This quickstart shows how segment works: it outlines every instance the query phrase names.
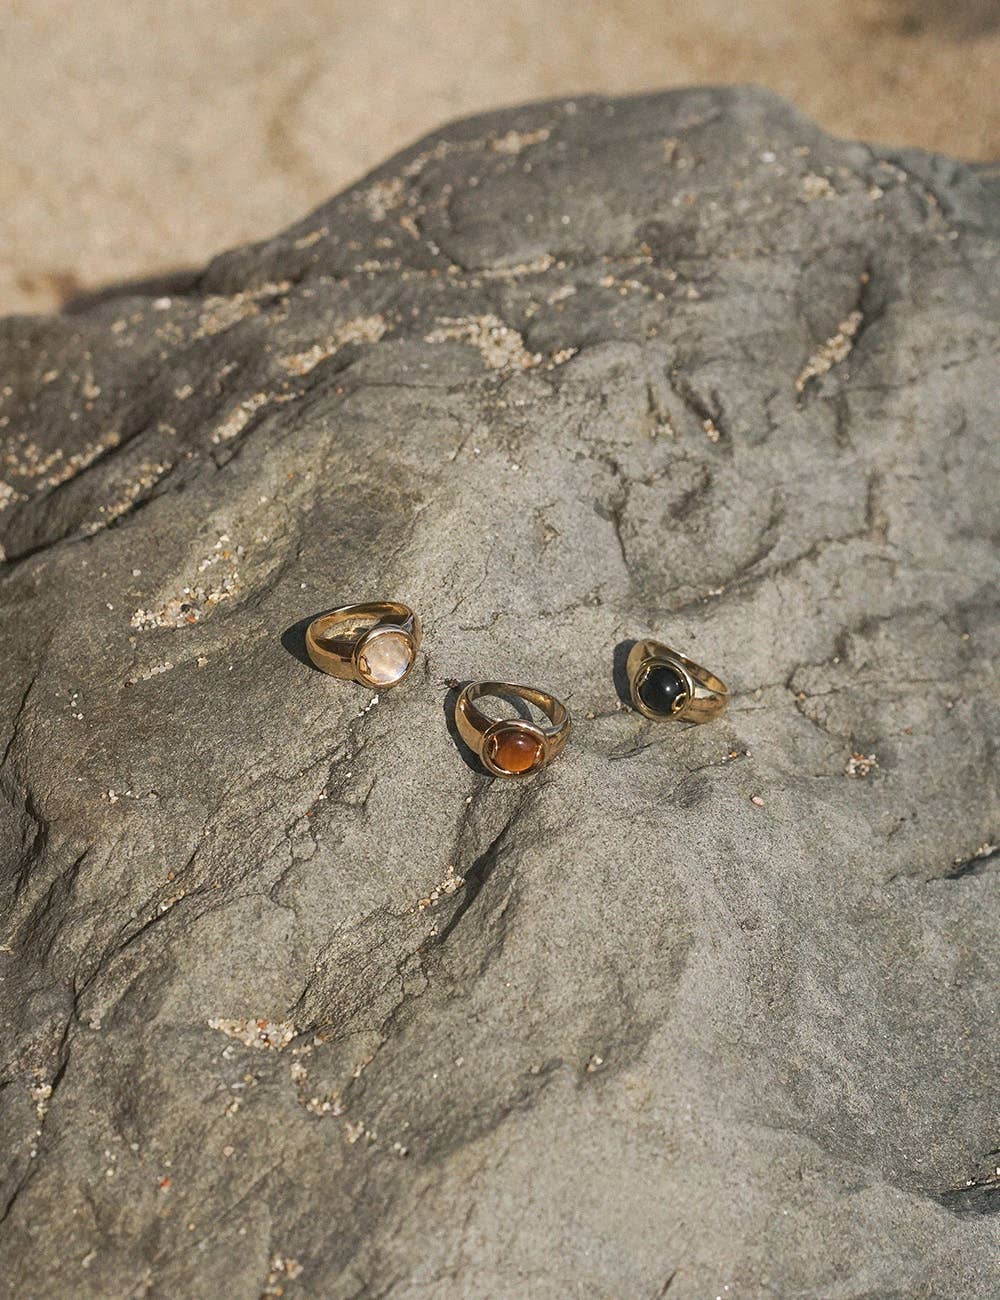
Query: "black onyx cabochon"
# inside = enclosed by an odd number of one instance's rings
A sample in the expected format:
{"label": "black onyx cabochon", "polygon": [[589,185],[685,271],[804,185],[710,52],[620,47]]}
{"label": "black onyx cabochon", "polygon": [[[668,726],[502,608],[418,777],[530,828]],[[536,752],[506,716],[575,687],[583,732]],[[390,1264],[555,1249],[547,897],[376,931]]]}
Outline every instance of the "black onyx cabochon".
{"label": "black onyx cabochon", "polygon": [[638,695],[643,704],[652,711],[666,715],[671,714],[675,703],[680,697],[686,694],[686,685],[681,675],[673,668],[661,665],[654,667],[646,674],[638,688]]}

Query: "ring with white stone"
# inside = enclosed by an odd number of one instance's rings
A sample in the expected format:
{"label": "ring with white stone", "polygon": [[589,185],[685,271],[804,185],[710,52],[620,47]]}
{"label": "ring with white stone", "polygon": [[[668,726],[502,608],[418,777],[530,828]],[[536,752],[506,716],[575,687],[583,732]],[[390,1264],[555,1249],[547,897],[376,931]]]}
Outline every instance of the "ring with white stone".
{"label": "ring with white stone", "polygon": [[378,690],[388,689],[403,681],[414,665],[421,636],[420,619],[408,605],[387,601],[355,604],[337,608],[318,617],[309,624],[305,637],[306,650],[312,663],[323,671],[338,678],[355,681]]}

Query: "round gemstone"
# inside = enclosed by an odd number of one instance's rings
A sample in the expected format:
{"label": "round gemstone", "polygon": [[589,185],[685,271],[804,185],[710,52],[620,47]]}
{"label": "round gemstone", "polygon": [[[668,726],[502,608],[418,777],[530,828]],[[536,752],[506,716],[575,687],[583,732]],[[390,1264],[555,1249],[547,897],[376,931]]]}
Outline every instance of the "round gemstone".
{"label": "round gemstone", "polygon": [[542,756],[542,745],[536,737],[527,731],[516,728],[510,728],[491,737],[489,743],[489,756],[495,767],[506,773],[514,775],[524,773],[533,768]]}
{"label": "round gemstone", "polygon": [[409,638],[405,633],[386,631],[371,638],[365,645],[357,663],[361,675],[373,686],[385,687],[393,685],[405,675],[412,661],[412,646]]}
{"label": "round gemstone", "polygon": [[642,680],[638,688],[638,694],[641,701],[649,710],[658,714],[669,715],[682,704],[687,691],[684,679],[675,669],[664,665],[652,667]]}

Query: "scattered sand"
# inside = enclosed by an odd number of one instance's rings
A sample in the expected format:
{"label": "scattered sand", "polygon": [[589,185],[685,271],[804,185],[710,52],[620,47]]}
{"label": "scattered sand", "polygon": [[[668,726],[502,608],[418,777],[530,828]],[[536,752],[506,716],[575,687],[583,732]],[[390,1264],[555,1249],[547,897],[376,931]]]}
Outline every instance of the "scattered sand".
{"label": "scattered sand", "polygon": [[266,1019],[227,1019],[213,1018],[208,1021],[208,1026],[240,1042],[246,1047],[281,1051],[295,1036],[297,1032],[296,1026],[290,1022],[277,1022]]}
{"label": "scattered sand", "polygon": [[867,778],[879,765],[875,754],[865,755],[859,752],[853,752],[847,762],[845,768],[845,774],[850,777]]}
{"label": "scattered sand", "polygon": [[863,314],[858,310],[852,312],[840,324],[836,333],[824,342],[811,356],[795,381],[795,388],[801,394],[811,379],[821,376],[848,357],[853,347],[853,341],[863,322]]}
{"label": "scattered sand", "polygon": [[478,349],[487,368],[499,371],[512,371],[531,368],[541,362],[541,356],[529,353],[525,348],[521,334],[495,316],[488,315],[476,317],[439,318],[438,327],[425,336],[428,343],[439,343],[453,341],[468,342]]}

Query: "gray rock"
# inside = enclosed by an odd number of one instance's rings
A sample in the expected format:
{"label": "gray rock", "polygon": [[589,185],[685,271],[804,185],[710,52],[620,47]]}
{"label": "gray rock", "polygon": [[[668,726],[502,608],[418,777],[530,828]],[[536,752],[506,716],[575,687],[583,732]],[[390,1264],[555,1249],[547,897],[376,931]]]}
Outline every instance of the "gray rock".
{"label": "gray rock", "polygon": [[[696,90],[631,100],[545,104],[451,125],[268,243],[234,251],[172,286],[114,291],[56,319],[11,318],[0,326],[3,459],[0,695],[5,1286],[15,1296],[442,1297],[984,1296],[997,1294],[996,923],[998,897],[996,457],[998,205],[987,175],[948,160],[833,141],[776,99],[753,90]],[[540,684],[568,700],[577,728],[565,755],[539,779],[505,785],[469,768],[446,726],[453,680],[479,676]],[[409,600],[426,618],[425,659],[408,683],[381,698],[313,671],[302,655],[302,621],[332,604],[380,596]],[[614,648],[647,632],[665,639],[727,677],[736,696],[725,720],[696,729],[648,722],[621,704]]]}

